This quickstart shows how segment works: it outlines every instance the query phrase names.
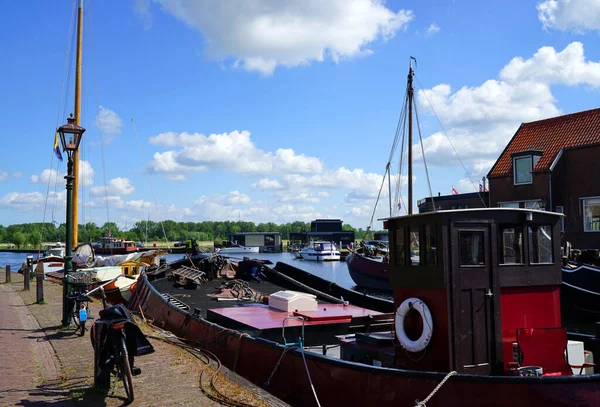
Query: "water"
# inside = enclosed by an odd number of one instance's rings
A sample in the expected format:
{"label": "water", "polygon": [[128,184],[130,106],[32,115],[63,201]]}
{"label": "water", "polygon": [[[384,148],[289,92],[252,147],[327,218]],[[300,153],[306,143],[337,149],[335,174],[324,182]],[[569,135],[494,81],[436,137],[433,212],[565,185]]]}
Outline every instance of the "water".
{"label": "water", "polygon": [[[7,265],[11,265],[11,272],[16,272],[20,268],[22,264],[26,259],[28,255],[32,255],[31,253],[11,252],[0,252],[0,267],[4,268]],[[37,253],[33,254],[34,258],[37,256]]]}
{"label": "water", "polygon": [[[336,283],[341,286],[346,288],[355,289],[356,286],[349,274],[346,262],[344,261],[320,262],[308,261],[300,259],[296,259],[292,253],[288,252],[280,253],[253,253],[248,257],[264,260],[270,260],[274,265],[278,262],[283,262],[304,270],[328,280]],[[180,259],[185,256],[181,254],[169,254],[165,256],[168,262]],[[243,256],[237,257],[233,255],[228,257],[234,260],[241,260]]]}

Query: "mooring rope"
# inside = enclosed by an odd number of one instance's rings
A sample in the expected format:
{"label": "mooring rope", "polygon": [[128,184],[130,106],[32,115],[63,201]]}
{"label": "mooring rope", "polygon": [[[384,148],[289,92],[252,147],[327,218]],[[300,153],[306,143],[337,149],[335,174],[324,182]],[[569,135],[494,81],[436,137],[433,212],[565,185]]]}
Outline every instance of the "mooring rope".
{"label": "mooring rope", "polygon": [[426,403],[430,400],[451,377],[457,374],[459,374],[455,371],[450,371],[444,378],[428,396],[422,401],[416,400],[415,403],[415,407],[426,407]]}

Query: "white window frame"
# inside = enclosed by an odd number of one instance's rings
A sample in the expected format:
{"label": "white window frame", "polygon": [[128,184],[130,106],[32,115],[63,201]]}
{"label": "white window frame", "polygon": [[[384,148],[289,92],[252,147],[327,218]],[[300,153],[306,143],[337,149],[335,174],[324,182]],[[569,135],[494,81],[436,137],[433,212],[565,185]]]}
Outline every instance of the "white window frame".
{"label": "white window frame", "polygon": [[597,200],[598,202],[599,207],[600,205],[600,196],[593,196],[595,197],[590,197],[580,198],[581,203],[583,227],[583,231],[586,233],[596,233],[600,232],[600,228],[599,230],[594,230],[587,228],[586,219],[586,202],[588,201]]}
{"label": "white window frame", "polygon": [[[514,185],[523,185],[532,184],[533,182],[533,177],[534,159],[533,155],[525,155],[521,156],[513,157],[513,181]],[[517,160],[522,160],[525,159],[529,159],[531,164],[529,169],[530,179],[528,182],[517,182],[517,166],[516,164]]]}
{"label": "white window frame", "polygon": [[[560,232],[564,232],[565,230],[565,218],[563,215],[560,220],[561,224],[560,228]],[[565,214],[564,213],[564,206],[556,206],[555,211],[557,213]]]}
{"label": "white window frame", "polygon": [[507,202],[498,202],[498,207],[507,208],[519,208],[520,206],[519,201],[509,201]]}

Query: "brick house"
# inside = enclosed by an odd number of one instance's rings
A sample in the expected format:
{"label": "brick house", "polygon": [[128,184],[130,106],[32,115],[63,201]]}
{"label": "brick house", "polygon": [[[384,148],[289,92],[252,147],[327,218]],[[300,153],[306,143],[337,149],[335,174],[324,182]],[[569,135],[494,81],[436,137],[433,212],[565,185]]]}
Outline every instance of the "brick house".
{"label": "brick house", "polygon": [[585,111],[528,123],[523,123],[510,141],[488,174],[490,195],[490,206],[530,208],[548,210],[564,213],[565,217],[561,226],[563,244],[568,240],[576,249],[600,249],[600,109]]}

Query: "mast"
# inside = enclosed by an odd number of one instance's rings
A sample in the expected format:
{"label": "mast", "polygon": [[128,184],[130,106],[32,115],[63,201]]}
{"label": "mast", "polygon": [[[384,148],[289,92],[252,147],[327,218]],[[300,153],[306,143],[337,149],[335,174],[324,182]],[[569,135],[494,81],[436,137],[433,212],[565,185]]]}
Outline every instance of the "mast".
{"label": "mast", "polygon": [[413,98],[414,94],[413,81],[413,77],[414,73],[412,67],[412,60],[414,59],[411,55],[409,62],[408,87],[407,91],[408,93],[408,215],[411,215],[413,213],[412,209],[413,203],[412,182],[413,178],[412,173],[412,118]]}
{"label": "mast", "polygon": [[[81,105],[82,71],[82,48],[83,26],[83,0],[79,0],[78,12],[77,35],[76,67],[75,78],[75,91],[74,112],[75,124],[79,126],[81,125]],[[79,188],[78,184],[79,176],[79,152],[78,150],[73,153],[73,173],[74,177],[73,184],[73,199],[72,234],[73,238],[72,243],[75,248],[78,244],[78,204]]]}

